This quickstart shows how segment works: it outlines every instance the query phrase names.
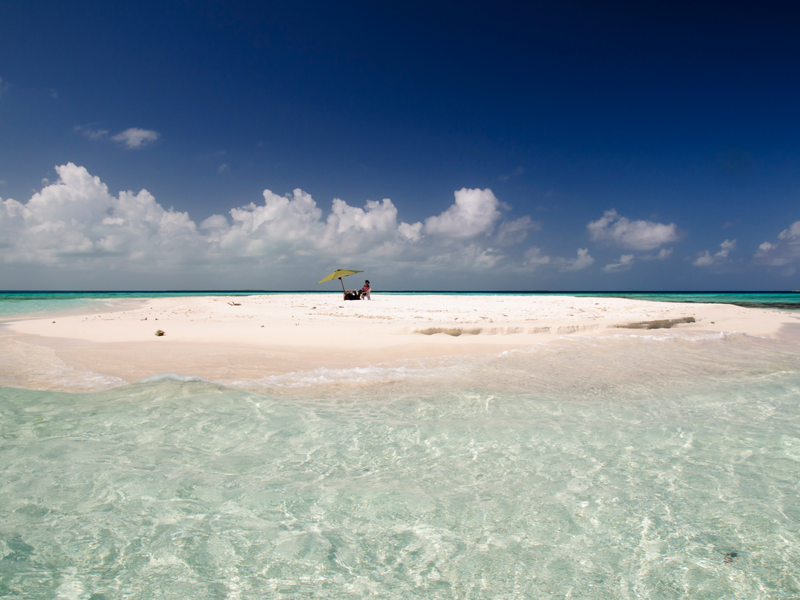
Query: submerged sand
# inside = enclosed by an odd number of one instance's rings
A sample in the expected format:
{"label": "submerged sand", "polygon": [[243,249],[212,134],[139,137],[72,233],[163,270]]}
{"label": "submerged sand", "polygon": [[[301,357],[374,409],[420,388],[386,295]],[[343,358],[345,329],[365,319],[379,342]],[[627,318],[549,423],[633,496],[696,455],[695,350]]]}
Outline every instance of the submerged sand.
{"label": "submerged sand", "polygon": [[44,389],[59,389],[59,382],[34,364],[45,359],[69,369],[93,374],[107,385],[135,381],[162,373],[177,373],[226,383],[319,368],[348,368],[395,364],[401,361],[464,355],[490,355],[546,343],[568,336],[649,335],[702,332],[740,333],[752,336],[790,339],[800,327],[800,315],[787,311],[746,308],[731,305],[670,303],[611,298],[555,296],[516,296],[374,295],[371,301],[343,301],[339,295],[287,294],[238,297],[178,297],[146,300],[133,309],[129,302],[110,312],[6,322],[1,333],[5,358],[0,365],[0,385]]}

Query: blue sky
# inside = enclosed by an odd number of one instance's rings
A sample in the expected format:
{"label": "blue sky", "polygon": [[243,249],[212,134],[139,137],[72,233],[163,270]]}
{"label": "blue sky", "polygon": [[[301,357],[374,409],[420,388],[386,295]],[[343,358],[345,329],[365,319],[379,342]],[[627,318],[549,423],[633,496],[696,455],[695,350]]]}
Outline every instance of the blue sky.
{"label": "blue sky", "polygon": [[0,1],[0,287],[8,289],[316,289],[316,281],[335,267],[364,269],[377,289],[627,290],[763,290],[800,288],[800,82],[796,3],[788,2],[291,3],[237,2],[22,2]]}

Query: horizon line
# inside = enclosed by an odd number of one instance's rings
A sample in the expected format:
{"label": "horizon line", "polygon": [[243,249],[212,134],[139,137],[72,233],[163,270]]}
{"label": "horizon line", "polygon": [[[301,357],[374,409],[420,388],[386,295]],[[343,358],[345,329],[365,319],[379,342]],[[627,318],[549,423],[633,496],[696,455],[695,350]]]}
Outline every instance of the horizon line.
{"label": "horizon line", "polygon": [[[646,290],[609,290],[605,291],[597,290],[379,290],[378,294],[384,293],[399,294],[403,293],[414,294],[565,294],[785,294],[800,293],[800,290]],[[60,293],[67,294],[93,293],[98,294],[181,294],[185,293],[194,294],[206,293],[211,294],[219,294],[232,293],[240,294],[277,293],[342,293],[337,290],[313,290],[309,289],[291,290],[235,289],[136,290],[48,290],[44,289],[34,290],[0,290],[0,294]]]}

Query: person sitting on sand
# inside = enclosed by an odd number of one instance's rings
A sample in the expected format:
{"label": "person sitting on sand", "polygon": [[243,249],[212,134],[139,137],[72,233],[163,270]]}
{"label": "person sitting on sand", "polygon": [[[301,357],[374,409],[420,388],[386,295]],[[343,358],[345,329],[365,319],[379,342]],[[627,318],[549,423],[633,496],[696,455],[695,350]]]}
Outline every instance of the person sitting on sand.
{"label": "person sitting on sand", "polygon": [[367,300],[371,300],[370,294],[371,292],[371,288],[369,280],[366,280],[364,285],[361,290],[361,295],[362,299],[366,298]]}

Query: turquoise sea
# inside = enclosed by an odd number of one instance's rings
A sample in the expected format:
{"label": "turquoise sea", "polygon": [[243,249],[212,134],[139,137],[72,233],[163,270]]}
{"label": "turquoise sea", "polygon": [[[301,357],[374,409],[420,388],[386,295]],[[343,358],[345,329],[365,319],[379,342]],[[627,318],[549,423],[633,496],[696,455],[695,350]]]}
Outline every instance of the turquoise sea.
{"label": "turquoise sea", "polygon": [[[597,337],[566,336],[557,342],[494,356],[345,370],[316,369],[225,386],[172,373],[125,386],[99,379],[94,392],[76,393],[0,388],[0,598],[140,599],[160,598],[653,598],[799,598],[800,592],[800,349],[795,343],[731,334],[670,331]],[[2,295],[0,319],[112,309],[136,296],[96,294]],[[800,294],[716,295],[713,301],[768,303],[787,309]],[[692,301],[692,295],[670,296],[673,301]],[[62,371],[58,377],[87,377]]]}

